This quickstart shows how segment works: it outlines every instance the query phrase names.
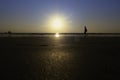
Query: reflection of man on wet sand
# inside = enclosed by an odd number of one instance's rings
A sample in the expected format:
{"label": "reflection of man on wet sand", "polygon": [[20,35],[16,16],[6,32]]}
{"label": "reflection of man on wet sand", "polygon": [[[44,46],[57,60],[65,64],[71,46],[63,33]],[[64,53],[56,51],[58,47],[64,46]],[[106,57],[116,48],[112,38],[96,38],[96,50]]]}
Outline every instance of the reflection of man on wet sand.
{"label": "reflection of man on wet sand", "polygon": [[88,27],[84,26],[84,33],[85,37],[87,33],[87,28]]}

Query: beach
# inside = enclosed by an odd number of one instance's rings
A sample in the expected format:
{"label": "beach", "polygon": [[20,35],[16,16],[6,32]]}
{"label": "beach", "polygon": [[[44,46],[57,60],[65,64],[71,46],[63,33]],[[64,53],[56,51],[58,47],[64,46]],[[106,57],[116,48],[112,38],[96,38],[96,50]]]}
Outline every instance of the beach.
{"label": "beach", "polygon": [[120,72],[120,62],[119,64],[120,58],[119,60],[120,54],[120,37],[116,36],[108,36],[110,37],[102,36],[85,36],[87,37],[81,36],[62,36],[58,37],[58,38],[54,36],[46,37],[43,36],[39,37],[21,37],[23,36],[17,37],[12,37],[8,36],[10,37],[0,37],[0,46],[1,62],[1,70],[2,76],[1,80],[10,80],[8,79],[17,80],[94,80],[92,79],[99,80],[105,80],[109,79],[118,80],[119,76],[117,73]]}

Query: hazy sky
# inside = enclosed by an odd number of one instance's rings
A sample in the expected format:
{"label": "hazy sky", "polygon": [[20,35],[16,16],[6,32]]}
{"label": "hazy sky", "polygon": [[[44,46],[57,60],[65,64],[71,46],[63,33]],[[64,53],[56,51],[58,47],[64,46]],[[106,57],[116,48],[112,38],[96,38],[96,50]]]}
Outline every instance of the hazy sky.
{"label": "hazy sky", "polygon": [[13,32],[40,32],[58,32],[58,31],[53,29],[52,26],[49,25],[50,19],[51,18],[55,16],[56,14],[60,16],[65,19],[65,24],[59,32],[83,32],[83,28],[85,24],[86,25],[88,29],[88,32],[99,32],[97,33],[103,32],[101,33],[107,32],[111,32],[120,33],[120,0],[0,0],[0,32],[6,32],[9,30]]}

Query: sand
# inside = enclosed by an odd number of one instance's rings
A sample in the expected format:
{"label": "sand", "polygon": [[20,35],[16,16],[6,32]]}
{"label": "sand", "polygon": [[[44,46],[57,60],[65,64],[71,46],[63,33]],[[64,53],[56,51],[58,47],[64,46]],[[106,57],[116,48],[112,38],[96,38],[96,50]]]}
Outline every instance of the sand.
{"label": "sand", "polygon": [[120,75],[116,72],[120,72],[120,64],[119,60],[120,54],[120,37],[103,37],[105,36],[99,37],[82,37],[76,36],[78,37],[72,36],[65,36],[67,37],[62,36],[58,38],[54,37],[0,37],[0,52],[1,56],[0,57],[2,78],[4,78],[0,80],[50,80],[94,80],[92,79],[99,80],[105,80],[109,79],[118,80],[119,76]]}

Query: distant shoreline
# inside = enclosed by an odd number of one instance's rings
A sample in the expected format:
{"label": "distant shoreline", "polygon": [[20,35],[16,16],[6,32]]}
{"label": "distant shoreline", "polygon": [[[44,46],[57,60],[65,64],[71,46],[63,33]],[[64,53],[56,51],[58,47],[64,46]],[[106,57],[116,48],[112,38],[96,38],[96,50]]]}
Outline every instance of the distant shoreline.
{"label": "distant shoreline", "polygon": [[[55,35],[55,33],[9,33],[11,34],[7,33],[0,33],[0,37],[51,37]],[[87,37],[120,37],[120,33],[87,33]],[[82,33],[59,33],[61,37],[64,36],[62,37],[66,36],[77,37],[82,37],[86,36]]]}
{"label": "distant shoreline", "polygon": [[[11,35],[54,35],[56,33],[11,33]],[[89,35],[120,35],[120,33],[86,33]],[[82,33],[60,33],[58,34],[65,35],[85,35]],[[7,33],[0,33],[0,35],[5,35],[9,33]]]}

